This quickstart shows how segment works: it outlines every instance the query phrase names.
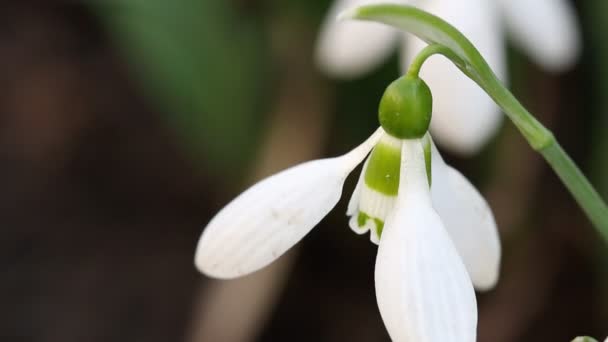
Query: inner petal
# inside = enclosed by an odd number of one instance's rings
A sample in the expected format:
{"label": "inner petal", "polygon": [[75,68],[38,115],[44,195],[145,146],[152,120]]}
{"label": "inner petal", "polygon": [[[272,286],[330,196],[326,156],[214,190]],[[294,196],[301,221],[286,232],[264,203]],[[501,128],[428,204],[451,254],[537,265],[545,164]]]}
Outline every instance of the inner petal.
{"label": "inner petal", "polygon": [[352,230],[359,234],[363,234],[370,230],[370,240],[378,245],[385,220],[393,208],[398,193],[401,155],[401,148],[402,140],[398,139],[386,134],[382,138],[374,148],[369,157],[358,185],[358,203],[356,212],[348,212],[352,215],[349,224]]}
{"label": "inner petal", "polygon": [[401,150],[401,145],[402,141],[387,134],[385,134],[378,144],[374,148],[369,159],[369,163],[364,176],[365,184],[371,189],[388,196],[396,196],[398,192],[399,178],[400,174]]}

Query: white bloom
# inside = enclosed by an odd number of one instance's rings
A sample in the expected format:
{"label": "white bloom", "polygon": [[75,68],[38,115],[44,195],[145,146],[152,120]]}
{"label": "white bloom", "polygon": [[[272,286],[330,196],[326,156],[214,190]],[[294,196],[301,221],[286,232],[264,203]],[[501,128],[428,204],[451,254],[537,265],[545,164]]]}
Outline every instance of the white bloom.
{"label": "white bloom", "polygon": [[[427,44],[408,34],[401,34],[395,29],[376,23],[351,21],[345,22],[336,21],[337,14],[344,10],[358,5],[389,2],[414,5],[441,17],[453,25],[471,40],[501,79],[506,79],[505,54],[503,39],[505,27],[516,46],[521,48],[535,61],[545,68],[552,71],[562,70],[573,64],[580,51],[580,41],[576,16],[567,0],[411,0],[335,0],[322,27],[317,48],[317,59],[321,69],[336,77],[353,78],[370,71],[389,56],[398,42],[402,42],[402,67],[407,67],[413,58]],[[443,57],[432,57],[421,71],[421,76],[433,90],[436,97],[434,105],[434,118],[430,129],[440,144],[462,153],[472,153],[481,148],[486,141],[494,135],[502,120],[499,109],[483,91]]]}
{"label": "white bloom", "polygon": [[[379,308],[390,335],[397,342],[420,341],[475,341],[477,317],[476,304],[472,283],[481,290],[495,285],[498,272],[500,249],[495,223],[491,211],[481,196],[462,175],[444,163],[427,135],[422,139],[403,140],[392,137],[379,128],[371,137],[358,147],[343,156],[307,162],[283,171],[252,186],[221,210],[210,222],[202,234],[196,252],[195,263],[199,270],[212,277],[228,279],[245,275],[268,265],[304,237],[335,205],[341,196],[343,184],[347,176],[372,150],[350,202],[347,214],[351,216],[351,227],[360,234],[370,229],[373,242],[380,243],[376,264],[376,289]],[[429,166],[433,169],[430,189],[426,170]]]}
{"label": "white bloom", "polygon": [[[481,195],[462,174],[445,163],[434,145],[428,140],[432,162],[431,167],[432,172],[431,183],[432,203],[434,208],[442,218],[451,237],[454,241],[476,288],[480,290],[490,289],[496,284],[498,277],[501,249],[494,218],[488,205]],[[348,205],[347,215],[351,217],[349,223],[352,230],[358,234],[363,234],[369,231],[371,241],[378,244],[380,240],[380,233],[386,219],[393,210],[397,196],[388,196],[373,189],[365,182],[364,176],[367,170],[369,159],[363,167],[359,180]],[[374,158],[374,153],[380,149],[391,150],[395,153],[400,153],[401,140],[384,134],[370,158]],[[398,170],[384,174],[387,180],[398,175]]]}

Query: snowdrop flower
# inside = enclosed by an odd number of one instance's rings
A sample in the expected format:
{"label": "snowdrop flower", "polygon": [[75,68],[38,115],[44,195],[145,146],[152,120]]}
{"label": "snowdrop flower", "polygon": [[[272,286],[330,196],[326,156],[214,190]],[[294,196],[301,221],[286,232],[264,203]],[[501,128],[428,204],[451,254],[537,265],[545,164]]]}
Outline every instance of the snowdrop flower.
{"label": "snowdrop flower", "polygon": [[[399,42],[402,48],[402,65],[404,69],[426,44],[413,36],[377,23],[361,22],[337,22],[336,15],[344,10],[358,5],[387,2],[413,5],[441,17],[453,25],[468,37],[479,50],[500,79],[506,79],[505,52],[503,39],[505,28],[516,45],[521,48],[535,61],[549,71],[563,70],[574,63],[580,51],[580,42],[577,22],[573,9],[567,0],[364,0],[335,0],[321,30],[317,48],[317,62],[325,72],[336,77],[351,78],[359,76],[370,71],[388,57]],[[435,116],[430,128],[438,142],[456,152],[470,154],[480,149],[496,132],[502,120],[502,116],[497,106],[479,87],[461,73],[446,59],[435,57],[427,61],[428,67],[422,70],[421,77],[425,79],[436,95],[434,106]]]}
{"label": "snowdrop flower", "polygon": [[379,115],[381,127],[359,146],[342,156],[303,163],[267,178],[249,188],[220,211],[210,222],[202,234],[196,251],[195,264],[200,271],[212,277],[228,279],[246,275],[271,263],[309,233],[340,199],[344,182],[349,173],[368,156],[348,208],[352,229],[361,234],[369,231],[372,241],[379,244],[375,275],[377,299],[381,314],[390,335],[395,342],[422,341],[443,341],[474,342],[476,334],[477,314],[473,285],[481,289],[491,288],[497,280],[500,248],[495,222],[487,203],[469,182],[457,171],[445,164],[434,147],[427,131],[431,117],[431,92],[422,80],[405,76],[392,83],[387,89],[380,103]]}

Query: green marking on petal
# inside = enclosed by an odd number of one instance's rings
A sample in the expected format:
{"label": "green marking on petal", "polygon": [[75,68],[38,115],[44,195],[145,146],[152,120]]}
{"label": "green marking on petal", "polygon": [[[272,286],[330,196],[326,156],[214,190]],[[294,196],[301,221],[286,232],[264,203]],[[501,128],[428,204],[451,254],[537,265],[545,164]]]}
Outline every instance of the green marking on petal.
{"label": "green marking on petal", "polygon": [[359,212],[357,219],[357,223],[359,227],[363,227],[368,219],[370,218],[367,214],[363,212]]}
{"label": "green marking on petal", "polygon": [[431,150],[432,152],[430,137],[429,139],[428,136],[424,139],[423,149],[424,147],[424,154],[426,170],[428,182],[430,187],[432,183],[432,164],[431,159],[432,161]]}
{"label": "green marking on petal", "polygon": [[378,237],[380,238],[382,234],[384,226],[384,222],[381,220],[377,218],[374,218],[374,220],[376,224],[376,229]]}
{"label": "green marking on petal", "polygon": [[368,187],[377,191],[385,195],[396,196],[398,192],[400,172],[401,148],[390,144],[385,141],[381,141],[376,146],[371,153],[365,175],[365,183]]}
{"label": "green marking on petal", "polygon": [[373,220],[375,224],[375,229],[378,236],[379,237],[381,237],[384,225],[384,221],[378,218],[372,217],[365,213],[360,211],[358,214],[357,219],[357,224],[360,228],[364,226],[367,222],[369,220]]}

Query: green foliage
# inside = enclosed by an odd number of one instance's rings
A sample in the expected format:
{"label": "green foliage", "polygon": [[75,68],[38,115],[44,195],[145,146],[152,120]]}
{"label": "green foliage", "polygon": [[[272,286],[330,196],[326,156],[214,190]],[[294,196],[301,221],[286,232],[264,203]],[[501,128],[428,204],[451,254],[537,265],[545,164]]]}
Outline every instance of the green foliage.
{"label": "green foliage", "polygon": [[173,1],[157,0],[138,0],[126,2],[96,2],[95,8],[103,21],[130,59],[130,63],[136,68],[150,97],[163,108],[167,123],[174,128],[187,153],[196,160],[202,161],[207,160],[211,166],[224,173],[239,169],[251,154],[260,126],[258,115],[263,87],[262,78],[264,71],[262,54],[263,46],[260,31],[255,25],[238,16],[230,2],[190,0]]}
{"label": "green foliage", "polygon": [[589,56],[591,66],[593,82],[596,90],[592,95],[593,96],[595,120],[594,119],[592,162],[593,167],[592,174],[593,179],[597,182],[600,193],[605,196],[608,196],[608,158],[605,157],[608,150],[608,115],[608,98],[606,95],[608,92],[608,66],[605,61],[608,60],[608,46],[606,43],[606,34],[608,34],[608,2],[599,0],[595,1],[586,1],[581,4],[583,11],[588,15],[589,19],[587,22],[590,27],[588,31],[589,39],[588,44],[592,53]]}

